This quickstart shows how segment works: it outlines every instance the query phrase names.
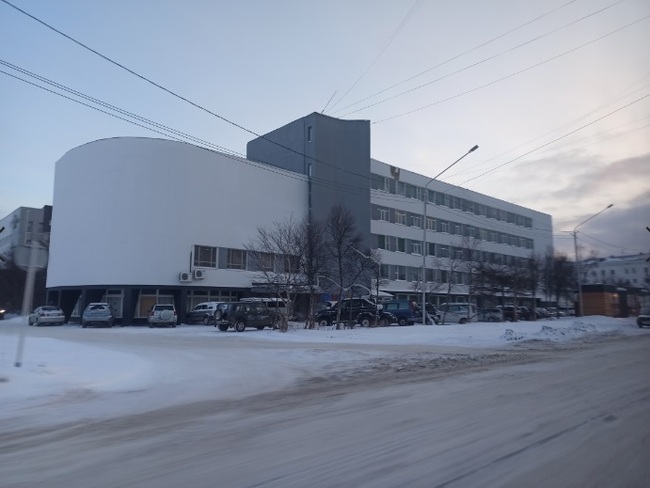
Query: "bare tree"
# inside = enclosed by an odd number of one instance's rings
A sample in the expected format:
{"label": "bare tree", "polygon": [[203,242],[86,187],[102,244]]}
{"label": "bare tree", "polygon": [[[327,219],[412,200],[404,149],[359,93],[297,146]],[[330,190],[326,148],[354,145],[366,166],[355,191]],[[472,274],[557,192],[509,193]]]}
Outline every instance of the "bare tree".
{"label": "bare tree", "polygon": [[[558,253],[553,256],[553,261],[551,281],[553,294],[558,302],[563,298],[573,301],[573,295],[572,293],[575,288],[576,280],[576,275],[574,263],[569,260],[566,254]],[[559,305],[558,307],[558,315],[559,313]]]}
{"label": "bare tree", "polygon": [[[325,243],[326,251],[330,265],[331,275],[327,277],[338,284],[340,297],[343,298],[345,291],[350,290],[365,268],[360,263],[361,258],[356,251],[363,243],[363,236],[358,232],[355,220],[350,210],[340,205],[332,206],[325,223]],[[339,300],[337,310],[337,328],[340,328],[341,299]]]}
{"label": "bare tree", "polygon": [[280,330],[284,331],[288,330],[288,321],[293,315],[296,294],[308,284],[300,264],[301,256],[305,256],[305,244],[300,224],[291,217],[283,222],[274,222],[270,228],[257,228],[257,238],[246,246],[249,269],[253,269],[257,272],[259,280],[278,298],[286,301],[287,315],[281,315]]}

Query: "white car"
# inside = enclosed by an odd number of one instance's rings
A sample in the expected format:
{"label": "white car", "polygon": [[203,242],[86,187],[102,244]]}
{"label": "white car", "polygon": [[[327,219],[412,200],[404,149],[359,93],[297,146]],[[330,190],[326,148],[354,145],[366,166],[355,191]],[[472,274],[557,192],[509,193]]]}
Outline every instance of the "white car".
{"label": "white car", "polygon": [[31,312],[28,318],[28,324],[38,326],[47,324],[56,325],[63,325],[65,322],[65,315],[61,308],[54,306],[39,306]]}
{"label": "white car", "polygon": [[158,326],[171,327],[176,327],[178,318],[177,313],[173,304],[155,304],[151,310],[148,319],[149,326],[150,328]]}
{"label": "white car", "polygon": [[443,323],[456,323],[463,324],[477,321],[477,314],[476,307],[467,303],[442,303],[439,308],[439,312]]}

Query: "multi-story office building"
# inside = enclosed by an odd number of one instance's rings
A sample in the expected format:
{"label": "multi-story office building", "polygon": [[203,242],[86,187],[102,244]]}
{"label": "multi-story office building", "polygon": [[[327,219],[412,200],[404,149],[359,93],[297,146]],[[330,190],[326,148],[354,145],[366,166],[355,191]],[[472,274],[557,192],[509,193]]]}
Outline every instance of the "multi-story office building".
{"label": "multi-story office building", "polygon": [[[475,258],[496,263],[510,264],[533,253],[544,253],[551,244],[551,216],[435,180],[370,159],[370,122],[365,120],[345,121],[313,113],[249,142],[245,159],[173,141],[144,138],[118,138],[96,141],[71,150],[56,163],[54,203],[48,284],[51,301],[58,302],[68,314],[77,313],[88,301],[110,301],[125,324],[142,322],[153,303],[174,302],[181,318],[197,302],[209,300],[234,300],[250,293],[258,272],[247,257],[246,246],[256,237],[258,229],[286,219],[324,219],[336,203],[351,210],[359,232],[365,237],[364,247],[378,249],[382,262],[381,290],[400,296],[416,294],[424,257],[427,286],[445,282],[448,263],[458,255],[465,239],[473,238]],[[468,295],[462,273],[452,280],[454,300]],[[424,220],[424,198],[428,209]]]}

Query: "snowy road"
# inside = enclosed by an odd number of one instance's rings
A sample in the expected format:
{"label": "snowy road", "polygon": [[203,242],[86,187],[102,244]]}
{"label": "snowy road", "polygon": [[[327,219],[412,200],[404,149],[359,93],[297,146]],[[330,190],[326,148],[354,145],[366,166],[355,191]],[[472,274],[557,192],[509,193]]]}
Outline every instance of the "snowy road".
{"label": "snowy road", "polygon": [[[201,377],[217,353],[252,374],[257,370],[271,385],[252,397],[230,384],[228,397],[209,391],[189,397],[191,378],[185,391],[180,378],[168,378],[174,368],[161,369],[171,406],[124,413],[124,406],[134,406],[125,399],[161,395],[160,391],[116,393],[88,399],[82,395],[34,412],[47,412],[53,416],[38,424],[17,416],[0,430],[0,483],[3,488],[32,487],[285,487],[483,487],[648,486],[650,467],[650,335],[645,333],[631,337],[610,337],[575,343],[552,344],[532,341],[460,356],[459,349],[449,348],[450,356],[443,357],[424,346],[400,346],[389,356],[381,345],[348,345],[288,346],[282,342],[249,340],[237,335],[217,348],[193,337],[176,337],[161,332],[153,344],[146,331],[124,331],[132,336],[132,348],[148,359],[181,356]],[[322,357],[334,354],[364,359],[344,367],[328,368],[316,357],[310,369],[303,360],[292,363],[305,366],[297,384],[280,375],[292,362],[291,350]],[[83,410],[98,400],[114,405],[107,410],[120,413],[96,418]],[[85,337],[89,343],[109,345],[118,331],[95,331]],[[55,333],[79,337],[78,331],[62,329]],[[278,357],[278,364],[268,364],[269,350]],[[47,336],[53,333],[48,329],[34,333]],[[255,360],[255,350],[268,366]],[[71,420],[75,409],[79,420]]]}

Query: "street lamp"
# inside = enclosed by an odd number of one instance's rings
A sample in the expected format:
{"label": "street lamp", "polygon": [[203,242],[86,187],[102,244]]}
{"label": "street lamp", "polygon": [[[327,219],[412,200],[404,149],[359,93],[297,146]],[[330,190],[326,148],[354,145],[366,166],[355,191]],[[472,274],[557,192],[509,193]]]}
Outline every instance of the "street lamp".
{"label": "street lamp", "polygon": [[579,306],[580,316],[584,316],[583,301],[583,297],[581,285],[581,276],[580,263],[578,254],[577,235],[577,229],[584,224],[589,221],[596,217],[605,211],[613,206],[613,204],[609,204],[609,205],[600,211],[579,224],[573,229],[574,246],[576,266],[577,280],[579,300]]}
{"label": "street lamp", "polygon": [[423,220],[422,225],[423,229],[422,250],[422,270],[421,275],[422,297],[422,325],[426,324],[426,290],[425,286],[426,280],[425,281],[426,261],[426,243],[427,221],[428,186],[439,177],[448,170],[468,155],[478,149],[479,145],[475,145],[459,158],[444,169],[438,174],[429,180],[424,187],[423,204]]}

